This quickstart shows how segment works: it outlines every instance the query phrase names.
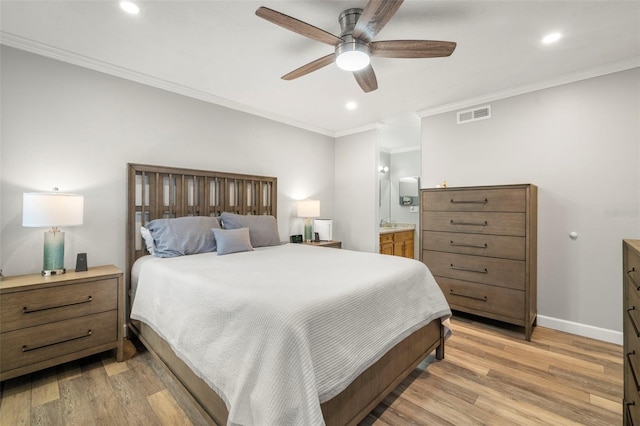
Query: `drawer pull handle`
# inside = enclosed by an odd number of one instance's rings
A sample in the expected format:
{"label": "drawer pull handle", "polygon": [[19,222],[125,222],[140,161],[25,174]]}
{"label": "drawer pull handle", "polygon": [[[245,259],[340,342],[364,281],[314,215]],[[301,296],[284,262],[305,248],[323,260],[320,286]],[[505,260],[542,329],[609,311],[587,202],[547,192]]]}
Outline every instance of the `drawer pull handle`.
{"label": "drawer pull handle", "polygon": [[450,245],[452,246],[461,247],[480,248],[486,248],[489,246],[485,243],[481,245],[470,244],[460,243],[455,243],[454,241],[450,241]]}
{"label": "drawer pull handle", "polygon": [[637,337],[640,337],[640,332],[637,326],[634,318],[632,314],[631,315],[631,311],[635,310],[635,306],[634,305],[631,309],[627,309],[627,313],[631,324]]}
{"label": "drawer pull handle", "polygon": [[636,390],[640,393],[640,385],[637,378],[636,373],[633,367],[633,365],[631,361],[631,357],[635,355],[636,355],[635,349],[629,353],[626,354],[627,358],[632,375]]}
{"label": "drawer pull handle", "polygon": [[64,343],[89,337],[92,335],[92,331],[89,329],[86,334],[84,334],[80,336],[74,337],[53,343],[48,344],[34,347],[31,348],[27,345],[23,345],[22,348],[22,352],[28,352],[48,347]]}
{"label": "drawer pull handle", "polygon": [[454,221],[453,219],[449,221],[451,225],[456,225],[475,226],[487,226],[488,224],[488,222],[487,221],[479,222],[470,222],[458,221]]}
{"label": "drawer pull handle", "polygon": [[464,267],[456,266],[452,264],[450,264],[450,269],[465,271],[470,272],[482,273],[484,274],[488,273],[488,272],[487,268],[481,269],[468,268]]}
{"label": "drawer pull handle", "polygon": [[33,313],[43,311],[65,307],[77,305],[92,302],[92,296],[89,295],[87,299],[82,301],[76,302],[60,305],[42,308],[34,309],[29,309],[29,308],[25,306],[22,310],[23,314]]}
{"label": "drawer pull handle", "polygon": [[451,198],[450,203],[457,204],[486,204],[488,203],[488,199],[486,198],[482,200],[458,200],[452,199]]}
{"label": "drawer pull handle", "polygon": [[454,293],[454,289],[450,289],[450,293],[451,295],[456,296],[468,298],[482,301],[486,302],[487,300],[487,296],[481,297],[467,295],[459,294]]}

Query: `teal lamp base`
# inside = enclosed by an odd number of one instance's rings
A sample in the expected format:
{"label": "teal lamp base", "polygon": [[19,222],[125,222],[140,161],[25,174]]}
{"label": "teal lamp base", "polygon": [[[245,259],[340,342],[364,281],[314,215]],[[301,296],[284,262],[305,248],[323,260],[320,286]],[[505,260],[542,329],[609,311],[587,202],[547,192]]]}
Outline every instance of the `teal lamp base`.
{"label": "teal lamp base", "polygon": [[64,232],[58,231],[57,228],[53,228],[44,234],[43,271],[40,273],[44,276],[64,274],[66,271],[64,267]]}
{"label": "teal lamp base", "polygon": [[310,242],[313,238],[313,229],[312,222],[311,218],[307,218],[305,219],[304,230],[304,238],[305,242]]}

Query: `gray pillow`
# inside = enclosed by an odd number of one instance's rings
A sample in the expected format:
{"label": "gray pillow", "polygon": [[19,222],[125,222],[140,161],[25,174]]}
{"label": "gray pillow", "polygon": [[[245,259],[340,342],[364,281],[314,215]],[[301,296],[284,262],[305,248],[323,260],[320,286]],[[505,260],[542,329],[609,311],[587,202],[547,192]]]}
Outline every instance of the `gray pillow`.
{"label": "gray pillow", "polygon": [[249,232],[251,244],[255,248],[259,247],[280,245],[281,243],[275,217],[266,215],[241,215],[224,212],[220,215],[224,229],[236,229],[245,227],[249,228]]}
{"label": "gray pillow", "polygon": [[185,217],[153,220],[146,225],[152,235],[155,245],[154,256],[164,258],[208,252],[212,252],[216,250],[216,241],[214,236],[211,231],[212,228],[220,228],[219,222],[216,217],[194,216]]}
{"label": "gray pillow", "polygon": [[227,229],[212,228],[211,230],[215,236],[217,243],[217,254],[220,255],[254,250],[250,242],[249,233],[249,228],[241,228],[229,230]]}

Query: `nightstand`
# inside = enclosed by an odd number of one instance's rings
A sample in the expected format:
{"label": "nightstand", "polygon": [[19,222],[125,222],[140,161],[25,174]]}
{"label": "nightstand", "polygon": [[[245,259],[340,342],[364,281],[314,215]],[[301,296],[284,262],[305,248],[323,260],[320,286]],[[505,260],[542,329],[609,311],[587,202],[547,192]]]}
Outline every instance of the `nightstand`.
{"label": "nightstand", "polygon": [[0,381],[12,378],[114,348],[117,362],[123,361],[124,315],[125,298],[122,272],[114,266],[91,267],[87,272],[68,272],[64,274],[44,277],[38,274],[5,277],[0,283]]}
{"label": "nightstand", "polygon": [[303,244],[321,247],[341,248],[341,241],[329,240],[327,241],[321,241],[317,242],[313,241],[309,242],[304,242]]}

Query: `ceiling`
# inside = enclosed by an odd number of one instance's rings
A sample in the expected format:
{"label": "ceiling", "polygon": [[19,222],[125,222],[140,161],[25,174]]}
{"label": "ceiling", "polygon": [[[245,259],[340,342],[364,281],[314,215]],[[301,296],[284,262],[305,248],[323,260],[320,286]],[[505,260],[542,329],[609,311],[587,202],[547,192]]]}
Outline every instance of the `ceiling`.
{"label": "ceiling", "polygon": [[[254,11],[260,6],[266,6],[309,23],[337,35],[339,31],[338,14],[349,7],[365,7],[367,0],[335,1],[139,1],[141,11],[137,16],[124,13],[115,1],[3,1],[0,5],[1,43],[167,89],[332,136],[390,123],[419,123],[416,113],[470,104],[491,94],[515,93],[591,76],[640,66],[640,1],[406,1],[374,40],[415,39],[455,41],[458,47],[450,58],[402,59],[371,58],[380,88],[364,94],[351,74],[333,64],[293,81],[283,81],[280,77],[304,64],[332,52],[331,46],[301,36],[257,17]],[[541,38],[554,30],[565,35],[556,45],[542,45]],[[345,107],[346,101],[355,101],[359,106],[350,112]],[[399,147],[404,136],[395,136]]]}

